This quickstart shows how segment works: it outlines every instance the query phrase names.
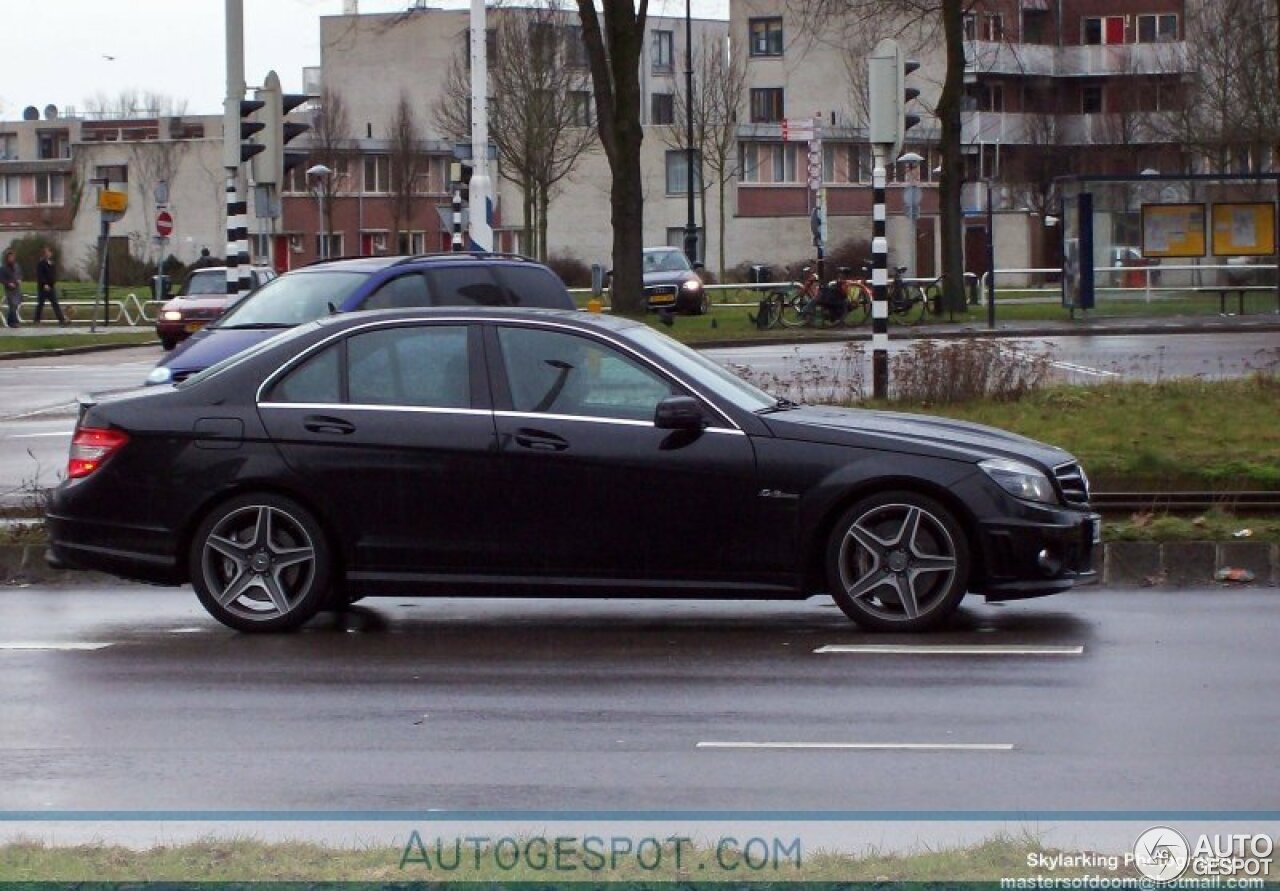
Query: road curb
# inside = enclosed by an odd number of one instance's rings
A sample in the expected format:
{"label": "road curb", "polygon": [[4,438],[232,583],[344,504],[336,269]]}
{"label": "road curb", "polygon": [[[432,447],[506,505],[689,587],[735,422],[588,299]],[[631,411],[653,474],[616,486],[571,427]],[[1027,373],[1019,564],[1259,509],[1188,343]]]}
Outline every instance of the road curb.
{"label": "road curb", "polygon": [[152,346],[158,346],[161,341],[157,340],[134,343],[96,344],[25,351],[0,352],[0,361],[67,356],[128,349]]}
{"label": "road curb", "polygon": [[[1265,542],[1175,542],[1163,543],[1119,541],[1104,543],[1099,577],[1103,587],[1124,589],[1151,588],[1174,590],[1216,586],[1224,588],[1273,588],[1280,585],[1280,544]],[[44,560],[46,544],[42,543],[0,545],[0,585],[77,585],[113,583],[113,577],[104,574],[54,570]],[[1240,570],[1253,576],[1250,582],[1218,582],[1215,574],[1227,569]]]}

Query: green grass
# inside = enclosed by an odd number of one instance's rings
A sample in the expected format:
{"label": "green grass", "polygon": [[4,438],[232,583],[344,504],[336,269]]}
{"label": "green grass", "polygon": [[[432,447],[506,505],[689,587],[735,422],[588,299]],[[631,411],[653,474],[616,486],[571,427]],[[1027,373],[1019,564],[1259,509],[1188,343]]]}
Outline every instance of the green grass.
{"label": "green grass", "polygon": [[1140,513],[1126,517],[1104,518],[1104,541],[1135,541],[1158,542],[1180,541],[1251,542],[1280,542],[1280,518],[1264,516],[1238,516],[1222,510],[1211,510],[1198,517],[1176,516],[1154,513]]}
{"label": "green grass", "polygon": [[[800,867],[788,862],[756,871],[722,869],[711,846],[682,843],[681,867],[676,869],[674,843],[664,847],[661,859],[641,867],[633,857],[621,857],[615,868],[587,871],[579,847],[576,860],[577,870],[555,870],[554,860],[542,870],[522,863],[506,870],[494,864],[491,850],[481,849],[481,867],[475,870],[471,846],[464,846],[460,867],[448,871],[437,866],[435,843],[423,833],[430,869],[420,859],[401,862],[410,846],[372,845],[361,848],[334,848],[304,842],[264,843],[248,839],[212,840],[140,851],[101,844],[55,847],[39,842],[18,842],[0,846],[0,882],[110,882],[345,881],[349,882],[500,881],[505,885],[524,882],[632,882],[648,887],[661,883],[700,884],[719,881],[763,889],[794,882],[921,882],[944,883],[984,881],[1035,874],[1027,865],[1028,853],[1053,854],[1030,835],[1003,835],[970,847],[920,851],[903,855],[881,853],[873,849],[857,855],[800,849]],[[1058,869],[1056,876],[1080,876],[1089,869]],[[1137,874],[1123,867],[1115,876]],[[450,838],[444,850],[453,850]]]}
{"label": "green grass", "polygon": [[52,324],[48,324],[49,334],[8,336],[0,330],[0,354],[9,354],[100,345],[121,344],[133,344],[140,345],[157,343],[157,338],[153,330],[143,331],[114,331],[100,327],[98,333],[89,333],[86,327],[78,326],[73,334]]}
{"label": "green grass", "polygon": [[1280,379],[1274,373],[1224,381],[1174,380],[1151,384],[1132,383],[1052,388],[1036,391],[1016,402],[972,402],[941,408],[895,404],[894,408],[928,412],[996,426],[1058,445],[1074,453],[1091,475],[1094,489],[1112,491],[1137,490],[1280,490],[1280,390]]}

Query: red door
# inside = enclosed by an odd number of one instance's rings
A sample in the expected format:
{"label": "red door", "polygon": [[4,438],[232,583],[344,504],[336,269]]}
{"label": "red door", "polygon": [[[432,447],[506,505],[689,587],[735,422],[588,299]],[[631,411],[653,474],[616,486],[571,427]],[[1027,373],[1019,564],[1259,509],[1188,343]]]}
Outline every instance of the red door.
{"label": "red door", "polygon": [[1104,42],[1107,44],[1121,44],[1125,43],[1125,21],[1123,16],[1110,16],[1105,18],[1105,31]]}
{"label": "red door", "polygon": [[291,254],[288,235],[277,235],[273,237],[272,254],[273,267],[277,275],[289,271]]}

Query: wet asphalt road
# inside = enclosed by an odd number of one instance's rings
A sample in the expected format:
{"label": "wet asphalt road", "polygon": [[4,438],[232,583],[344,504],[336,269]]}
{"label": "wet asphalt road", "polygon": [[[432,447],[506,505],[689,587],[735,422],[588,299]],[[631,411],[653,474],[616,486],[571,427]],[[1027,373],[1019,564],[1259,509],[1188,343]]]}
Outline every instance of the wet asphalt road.
{"label": "wet asphalt road", "polygon": [[[124,586],[0,590],[0,810],[445,809],[1057,810],[1154,809],[1267,809],[1276,807],[1280,597],[1274,591],[1118,592],[1095,590],[994,608],[973,599],[946,633],[903,637],[861,634],[824,598],[796,604],[390,599],[367,601],[345,616],[323,615],[300,634],[239,636],[208,619],[189,591]],[[1084,647],[1079,655],[818,654],[820,646],[870,643],[918,647],[954,644]],[[933,749],[751,749],[698,747],[704,743],[935,745]],[[99,649],[14,649],[15,644],[50,647],[105,644]]]}

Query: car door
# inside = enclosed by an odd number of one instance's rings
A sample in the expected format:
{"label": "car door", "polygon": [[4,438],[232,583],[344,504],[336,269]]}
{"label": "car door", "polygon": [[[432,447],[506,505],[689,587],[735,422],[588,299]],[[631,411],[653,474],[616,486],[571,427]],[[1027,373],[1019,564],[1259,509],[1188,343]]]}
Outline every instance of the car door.
{"label": "car door", "polygon": [[754,452],[749,438],[705,406],[711,425],[703,431],[672,431],[654,427],[655,406],[666,396],[686,394],[682,387],[658,366],[621,345],[549,322],[490,326],[486,334],[495,382],[495,414],[504,483],[504,558],[506,569],[538,575],[679,580],[733,580],[747,571],[728,557],[734,529],[754,506],[756,476]]}
{"label": "car door", "polygon": [[313,353],[272,385],[258,406],[265,425],[309,497],[324,502],[326,516],[341,527],[352,573],[405,574],[469,572],[489,567],[494,546],[488,530],[495,498],[496,447],[478,329],[456,322],[386,323],[367,325]]}

